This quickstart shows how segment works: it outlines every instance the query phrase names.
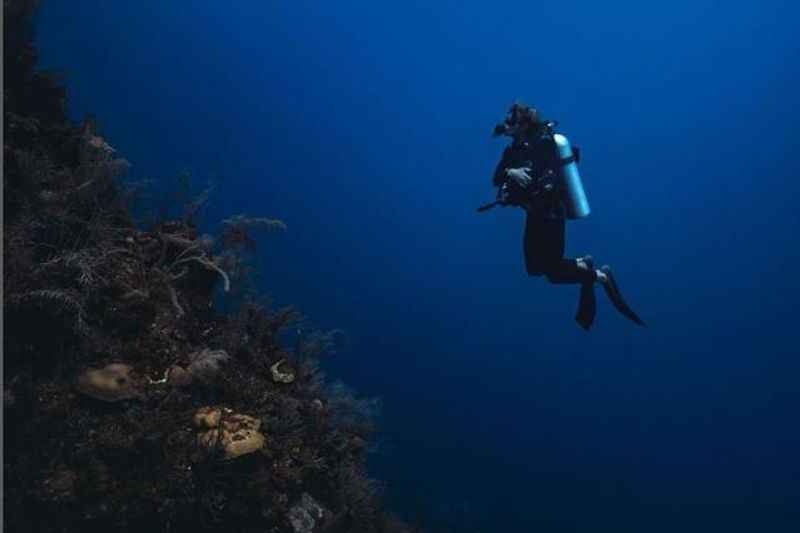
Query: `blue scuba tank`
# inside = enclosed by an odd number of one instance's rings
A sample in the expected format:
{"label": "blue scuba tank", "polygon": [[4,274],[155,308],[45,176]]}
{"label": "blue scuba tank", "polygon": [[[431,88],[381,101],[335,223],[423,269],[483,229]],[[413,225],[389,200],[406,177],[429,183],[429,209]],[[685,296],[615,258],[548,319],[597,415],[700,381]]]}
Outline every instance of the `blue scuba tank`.
{"label": "blue scuba tank", "polygon": [[560,175],[564,193],[563,197],[566,210],[567,219],[580,219],[588,216],[591,210],[582,184],[577,164],[573,157],[573,152],[570,144],[567,138],[563,134],[555,133],[553,136],[559,157],[563,160],[570,159],[570,161],[560,167]]}

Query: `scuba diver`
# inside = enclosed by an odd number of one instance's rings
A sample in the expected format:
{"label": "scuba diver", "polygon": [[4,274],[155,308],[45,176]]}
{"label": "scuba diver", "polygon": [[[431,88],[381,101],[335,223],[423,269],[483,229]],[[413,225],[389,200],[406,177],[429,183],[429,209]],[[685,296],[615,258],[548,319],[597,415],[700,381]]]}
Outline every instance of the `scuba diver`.
{"label": "scuba diver", "polygon": [[579,304],[575,319],[586,331],[590,329],[596,314],[595,282],[600,282],[613,306],[627,318],[641,326],[645,324],[624,300],[608,264],[596,269],[591,255],[571,259],[565,257],[565,219],[579,219],[588,216],[590,210],[579,176],[577,165],[580,159],[578,147],[572,147],[566,137],[554,131],[557,122],[541,120],[537,110],[521,103],[514,103],[509,110],[506,119],[495,127],[493,136],[510,136],[513,142],[504,151],[493,176],[493,185],[498,188],[496,200],[479,208],[479,213],[496,206],[520,206],[527,212],[524,236],[524,255],[527,272],[531,276],[544,276],[553,284],[580,284]]}

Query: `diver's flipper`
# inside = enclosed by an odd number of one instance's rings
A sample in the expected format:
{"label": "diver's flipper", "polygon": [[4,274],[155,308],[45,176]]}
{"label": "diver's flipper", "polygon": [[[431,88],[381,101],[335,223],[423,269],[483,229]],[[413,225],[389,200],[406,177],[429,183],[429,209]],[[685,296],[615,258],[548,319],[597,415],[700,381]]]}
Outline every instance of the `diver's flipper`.
{"label": "diver's flipper", "polygon": [[602,284],[608,297],[616,309],[622,314],[632,321],[641,326],[647,326],[627,304],[622,297],[621,293],[617,284],[608,265],[604,265],[599,269],[607,276],[607,281]]}
{"label": "diver's flipper", "polygon": [[596,298],[594,288],[595,273],[593,257],[588,255],[575,260],[581,262],[586,266],[585,274],[590,278],[581,284],[578,309],[576,314],[575,319],[582,328],[588,331],[591,327],[595,318],[596,312]]}
{"label": "diver's flipper", "polygon": [[585,283],[581,285],[578,310],[575,319],[582,328],[588,331],[592,326],[596,313],[596,298],[594,288],[594,283]]}

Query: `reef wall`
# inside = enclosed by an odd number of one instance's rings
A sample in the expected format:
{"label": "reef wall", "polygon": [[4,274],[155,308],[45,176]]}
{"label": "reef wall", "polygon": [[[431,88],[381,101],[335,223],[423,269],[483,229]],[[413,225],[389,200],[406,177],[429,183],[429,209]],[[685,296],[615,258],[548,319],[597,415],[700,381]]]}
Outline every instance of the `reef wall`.
{"label": "reef wall", "polygon": [[184,216],[141,227],[130,213],[134,191],[120,184],[130,165],[98,131],[92,119],[74,125],[66,115],[66,92],[57,75],[37,71],[31,36],[36,1],[4,1],[4,319],[4,527],[9,531],[251,531],[266,532],[411,531],[383,509],[378,483],[367,475],[365,464],[368,442],[375,429],[365,403],[341,387],[328,387],[317,362],[332,340],[324,331],[305,334],[290,348],[280,341],[281,334],[304,318],[293,308],[275,309],[258,298],[247,298],[232,315],[219,312],[214,303],[247,277],[247,250],[256,243],[251,233],[258,229],[285,230],[280,221],[236,215],[225,221],[220,236],[198,235],[192,203],[183,206]]}

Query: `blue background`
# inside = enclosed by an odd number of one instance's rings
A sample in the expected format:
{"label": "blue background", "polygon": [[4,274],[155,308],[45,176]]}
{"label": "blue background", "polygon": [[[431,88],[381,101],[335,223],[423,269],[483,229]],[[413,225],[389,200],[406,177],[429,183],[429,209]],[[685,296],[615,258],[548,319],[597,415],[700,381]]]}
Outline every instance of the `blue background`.
{"label": "blue background", "polygon": [[[390,505],[410,518],[420,513],[441,531],[800,531],[798,307],[798,147],[800,41],[794,34],[799,10],[786,2],[671,1],[655,4],[639,2],[221,2],[45,1],[38,23],[42,67],[66,71],[72,116],[95,112],[110,143],[132,162],[131,177],[172,181],[186,167],[198,184],[217,183],[205,223],[214,232],[220,219],[238,212],[284,219],[290,230],[263,238],[258,263],[264,287],[279,304],[296,304],[321,327],[346,329],[351,347],[326,362],[331,374],[384,403],[382,446],[373,458],[373,473],[387,483]],[[613,266],[624,293],[651,327],[640,330],[615,312],[601,293],[596,327],[586,334],[573,322],[578,288],[554,286],[525,274],[521,246],[523,212],[502,208],[479,216],[474,208],[494,195],[489,180],[504,143],[488,135],[515,98],[535,105],[583,149],[582,173],[594,214],[568,226],[568,256],[587,254]]]}

